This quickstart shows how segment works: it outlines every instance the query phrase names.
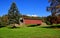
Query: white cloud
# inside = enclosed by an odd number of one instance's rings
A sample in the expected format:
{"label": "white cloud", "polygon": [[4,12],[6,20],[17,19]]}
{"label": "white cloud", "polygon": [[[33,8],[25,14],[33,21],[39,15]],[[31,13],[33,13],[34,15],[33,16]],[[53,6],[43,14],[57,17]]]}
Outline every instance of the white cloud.
{"label": "white cloud", "polygon": [[27,16],[32,16],[28,14],[27,14]]}
{"label": "white cloud", "polygon": [[32,15],[27,14],[27,16],[38,17],[38,15],[34,15],[36,14]]}

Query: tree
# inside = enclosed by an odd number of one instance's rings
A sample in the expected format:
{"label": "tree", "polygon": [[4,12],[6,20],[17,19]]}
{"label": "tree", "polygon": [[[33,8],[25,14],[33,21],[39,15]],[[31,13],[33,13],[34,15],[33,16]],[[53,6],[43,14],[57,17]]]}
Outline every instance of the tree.
{"label": "tree", "polygon": [[0,27],[2,27],[7,26],[8,22],[8,19],[7,15],[4,15],[0,17]]}
{"label": "tree", "polygon": [[50,4],[49,8],[48,6],[47,9],[49,11],[51,11],[51,15],[54,16],[59,14],[60,12],[60,0],[49,0]]}
{"label": "tree", "polygon": [[18,8],[17,8],[15,3],[13,2],[8,12],[8,18],[9,22],[8,20],[9,24],[15,24],[13,23],[19,24],[19,19],[21,15],[18,10]]}
{"label": "tree", "polygon": [[8,23],[8,16],[7,15],[3,15],[1,18],[1,23],[2,21],[3,25],[7,25]]}
{"label": "tree", "polygon": [[60,0],[49,0],[50,6],[47,7],[47,11],[50,11],[51,13],[50,18],[48,15],[47,19],[49,22],[53,24],[54,23],[55,24],[59,23],[60,18],[59,20],[60,15],[59,17],[60,11]]}

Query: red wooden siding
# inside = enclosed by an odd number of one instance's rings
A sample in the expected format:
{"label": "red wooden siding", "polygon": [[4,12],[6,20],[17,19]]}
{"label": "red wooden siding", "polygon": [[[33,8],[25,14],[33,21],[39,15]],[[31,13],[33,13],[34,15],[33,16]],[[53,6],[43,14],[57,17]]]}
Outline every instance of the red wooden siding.
{"label": "red wooden siding", "polygon": [[28,19],[24,19],[24,23],[27,24],[42,24],[42,20],[36,20]]}

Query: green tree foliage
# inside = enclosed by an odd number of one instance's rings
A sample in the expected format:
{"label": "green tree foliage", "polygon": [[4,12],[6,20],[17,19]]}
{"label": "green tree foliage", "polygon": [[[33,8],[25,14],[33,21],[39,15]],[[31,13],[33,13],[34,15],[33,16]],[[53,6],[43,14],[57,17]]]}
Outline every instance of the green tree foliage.
{"label": "green tree foliage", "polygon": [[47,7],[47,11],[51,11],[51,15],[54,16],[59,14],[60,12],[60,7],[58,9],[57,6],[60,6],[60,1],[60,0],[49,0],[50,4],[50,5],[51,6]]}
{"label": "green tree foliage", "polygon": [[51,6],[47,7],[47,11],[50,11],[51,13],[51,15],[47,17],[47,21],[48,21],[52,24],[56,24],[60,23],[59,21],[60,19],[59,20],[60,15],[59,17],[60,11],[60,0],[49,0],[50,5]]}
{"label": "green tree foliage", "polygon": [[7,26],[8,22],[8,19],[7,15],[4,15],[0,17],[0,27]]}
{"label": "green tree foliage", "polygon": [[15,3],[13,2],[8,12],[8,18],[9,22],[8,20],[9,24],[14,24],[14,23],[18,24],[19,23],[19,19],[21,15],[18,10],[18,8],[17,8]]}
{"label": "green tree foliage", "polygon": [[9,24],[8,23],[8,16],[7,15],[3,15],[1,18],[1,20],[4,24],[5,25]]}

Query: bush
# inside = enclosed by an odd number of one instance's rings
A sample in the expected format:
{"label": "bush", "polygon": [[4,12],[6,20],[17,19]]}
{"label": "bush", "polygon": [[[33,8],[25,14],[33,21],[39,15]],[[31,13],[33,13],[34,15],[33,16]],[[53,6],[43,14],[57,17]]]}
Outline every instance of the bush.
{"label": "bush", "polygon": [[0,28],[3,27],[7,26],[8,25],[4,22],[0,22]]}
{"label": "bush", "polygon": [[52,25],[53,24],[48,21],[44,22],[48,25]]}

